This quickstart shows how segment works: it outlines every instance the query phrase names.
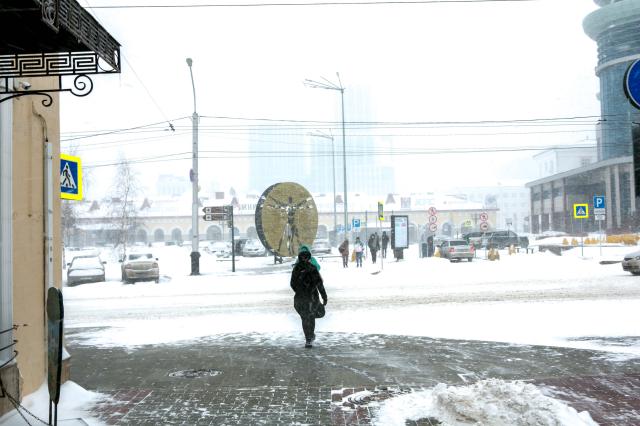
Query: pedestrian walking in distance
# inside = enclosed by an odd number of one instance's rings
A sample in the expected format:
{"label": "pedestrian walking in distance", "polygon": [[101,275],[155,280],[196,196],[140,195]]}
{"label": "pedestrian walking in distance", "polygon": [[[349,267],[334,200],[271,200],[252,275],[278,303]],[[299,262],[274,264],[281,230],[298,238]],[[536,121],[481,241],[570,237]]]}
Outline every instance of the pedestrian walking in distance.
{"label": "pedestrian walking in distance", "polygon": [[383,231],[381,239],[382,241],[382,257],[385,258],[386,258],[387,253],[387,249],[389,242],[389,238],[386,232],[387,231]]}
{"label": "pedestrian walking in distance", "polygon": [[[323,317],[325,312],[324,307],[327,303],[327,295],[323,285],[323,281],[319,271],[320,267],[315,258],[312,257],[309,248],[304,245],[300,247],[297,261],[293,268],[290,284],[295,293],[294,300],[294,307],[301,318],[303,331],[305,338],[305,348],[312,348],[312,343],[315,339],[315,319]],[[322,298],[322,305],[320,302],[320,295]]]}
{"label": "pedestrian walking in distance", "polygon": [[338,248],[340,255],[341,253],[343,264],[343,268],[347,268],[348,267],[349,255],[349,240],[345,239],[340,245]]}
{"label": "pedestrian walking in distance", "polygon": [[356,267],[362,267],[362,261],[364,253],[364,246],[359,237],[356,237],[356,240],[354,244],[354,249],[356,256]]}
{"label": "pedestrian walking in distance", "polygon": [[373,265],[374,264],[376,263],[377,253],[379,251],[380,247],[380,242],[377,233],[373,233],[370,237],[368,241],[368,245],[371,255]]}

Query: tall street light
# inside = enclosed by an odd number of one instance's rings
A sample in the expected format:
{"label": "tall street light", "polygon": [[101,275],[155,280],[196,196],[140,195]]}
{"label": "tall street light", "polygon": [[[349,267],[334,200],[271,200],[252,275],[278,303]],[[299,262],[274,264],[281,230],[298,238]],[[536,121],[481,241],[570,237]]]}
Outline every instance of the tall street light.
{"label": "tall street light", "polygon": [[342,125],[343,165],[344,191],[344,218],[345,236],[347,235],[348,213],[347,186],[346,150],[345,145],[345,125],[344,102],[344,91],[345,89],[342,85],[339,74],[340,73],[336,73],[338,84],[335,83],[321,76],[322,81],[318,81],[307,79],[304,80],[305,87],[318,88],[322,89],[340,91],[341,97]]}
{"label": "tall street light", "polygon": [[199,275],[199,260],[200,256],[199,249],[199,239],[198,216],[199,205],[198,196],[198,115],[196,111],[196,97],[195,86],[192,69],[192,58],[187,58],[186,61],[190,71],[193,93],[193,105],[192,126],[192,168],[190,173],[190,177],[192,184],[192,239],[191,266],[191,275]]}
{"label": "tall street light", "polygon": [[312,136],[319,137],[331,140],[332,148],[332,159],[333,181],[333,205],[334,227],[334,232],[336,235],[336,241],[337,239],[337,224],[336,201],[336,194],[335,171],[335,155],[334,138],[331,133],[328,135],[319,131],[317,131],[309,134]]}

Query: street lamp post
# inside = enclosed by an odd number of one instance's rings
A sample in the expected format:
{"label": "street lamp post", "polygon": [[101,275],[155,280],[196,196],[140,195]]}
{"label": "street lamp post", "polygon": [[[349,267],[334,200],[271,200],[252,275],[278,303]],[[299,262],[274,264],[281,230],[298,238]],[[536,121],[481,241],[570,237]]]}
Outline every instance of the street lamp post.
{"label": "street lamp post", "polygon": [[192,58],[187,58],[186,61],[190,71],[193,93],[193,105],[192,126],[192,167],[190,177],[192,184],[192,251],[190,255],[191,259],[191,275],[199,275],[199,260],[200,256],[199,249],[199,238],[198,215],[199,206],[198,195],[198,115],[196,111],[196,97],[195,86],[192,69]]}
{"label": "street lamp post", "polygon": [[344,219],[345,237],[348,223],[348,210],[347,187],[346,149],[345,136],[345,125],[344,102],[344,91],[345,89],[342,85],[340,78],[339,73],[335,73],[338,79],[338,85],[332,82],[323,77],[321,77],[323,81],[318,81],[307,79],[304,80],[304,84],[308,87],[340,91],[341,97],[342,128],[343,168],[344,192]]}
{"label": "street lamp post", "polygon": [[336,193],[335,170],[335,155],[334,138],[332,134],[328,135],[318,131],[315,133],[311,133],[312,136],[320,137],[331,140],[332,148],[332,159],[333,181],[333,208],[334,228],[334,232],[336,235],[336,242],[337,240],[337,223],[336,200]]}

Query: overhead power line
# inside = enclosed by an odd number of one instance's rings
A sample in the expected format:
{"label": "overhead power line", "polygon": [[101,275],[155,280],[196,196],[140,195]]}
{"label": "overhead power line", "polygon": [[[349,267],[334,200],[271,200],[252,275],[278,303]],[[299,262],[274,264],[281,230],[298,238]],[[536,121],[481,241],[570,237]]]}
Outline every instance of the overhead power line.
{"label": "overhead power line", "polygon": [[[434,126],[466,127],[475,125],[485,127],[493,124],[502,125],[518,125],[525,126],[528,122],[537,125],[593,125],[599,122],[606,122],[627,123],[629,120],[617,121],[611,120],[615,117],[627,117],[622,114],[604,115],[602,120],[600,115],[589,116],[555,117],[523,119],[499,120],[459,121],[348,121],[344,123],[352,130],[358,126],[371,127],[400,126],[405,129],[411,126],[423,127]],[[306,123],[311,126],[299,126],[303,129],[320,125],[341,125],[341,122],[329,121],[262,118],[218,116],[211,116],[201,115],[200,119],[211,119],[287,123]],[[128,128],[93,130],[95,131],[69,131],[61,132],[62,136],[80,133],[82,137],[64,138],[60,142],[83,138],[102,136],[110,134],[131,132],[163,124],[166,122],[157,122]],[[215,128],[234,128],[227,125],[201,125],[200,129]],[[184,116],[169,121],[175,121],[190,118],[190,116]],[[247,126],[237,126],[238,129],[250,129],[252,125]],[[167,127],[160,127],[160,130],[167,130]],[[576,122],[579,120],[589,120],[584,122]],[[273,128],[280,128],[285,127],[280,125]],[[176,125],[176,129],[180,127]]]}
{"label": "overhead power line", "polygon": [[301,2],[270,2],[248,3],[219,3],[165,4],[149,4],[145,5],[141,4],[121,5],[102,5],[87,7],[90,9],[147,9],[151,8],[158,9],[197,8],[227,8],[268,7],[296,7],[319,6],[360,6],[383,5],[404,5],[437,4],[462,4],[485,3],[510,3],[533,2],[540,0],[411,0],[377,1],[373,0],[371,1],[323,1]]}
{"label": "overhead power line", "polygon": [[[383,156],[446,155],[493,153],[508,152],[523,152],[542,151],[551,149],[566,150],[593,148],[595,145],[579,144],[560,146],[537,146],[519,147],[457,148],[413,149],[396,150],[392,149],[368,150],[351,150],[346,152],[347,157],[357,157],[365,155],[372,156],[385,155]],[[326,151],[311,153],[300,151],[238,151],[206,150],[201,152],[200,159],[224,159],[228,160],[250,158],[327,158],[333,155],[331,151]],[[128,160],[132,164],[142,164],[185,160],[191,160],[190,151]],[[120,162],[112,162],[103,164],[87,165],[84,168],[97,168],[117,166]],[[608,144],[612,146],[618,146],[622,144]]]}
{"label": "overhead power line", "polygon": [[[128,131],[136,130],[167,123],[167,121],[159,121],[161,122],[156,122],[137,126],[125,128],[110,130],[79,136],[72,137],[61,139],[61,142],[67,142],[75,140],[84,139],[93,137],[102,136],[120,133]],[[169,121],[176,121],[184,119],[190,117],[184,116],[186,117],[180,117]]]}

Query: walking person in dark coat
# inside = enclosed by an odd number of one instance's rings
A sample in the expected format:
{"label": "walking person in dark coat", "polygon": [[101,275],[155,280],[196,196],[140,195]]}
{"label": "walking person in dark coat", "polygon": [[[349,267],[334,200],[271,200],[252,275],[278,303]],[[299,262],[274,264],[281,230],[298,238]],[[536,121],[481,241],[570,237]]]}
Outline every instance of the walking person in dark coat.
{"label": "walking person in dark coat", "polygon": [[389,245],[389,238],[386,232],[387,231],[383,231],[381,239],[382,241],[382,257],[385,258],[386,258],[388,243]]}
{"label": "walking person in dark coat", "polygon": [[376,262],[377,254],[378,250],[379,252],[380,246],[379,238],[376,232],[370,236],[370,237],[368,241],[368,246],[370,250],[372,259],[372,263],[375,264]]}
{"label": "walking person in dark coat", "polygon": [[340,255],[341,253],[343,264],[343,268],[347,268],[348,267],[349,255],[349,243],[348,239],[345,239],[340,245],[338,248]]}
{"label": "walking person in dark coat", "polygon": [[[312,343],[315,339],[315,318],[324,315],[324,311],[323,306],[327,304],[327,295],[323,285],[323,281],[319,272],[320,266],[312,256],[308,247],[304,245],[300,247],[297,263],[293,267],[290,284],[295,293],[294,300],[294,308],[300,316],[302,321],[302,326],[305,337],[305,348],[312,348]],[[322,298],[322,307],[320,303],[318,292],[319,292]],[[322,314],[318,312],[321,307]]]}
{"label": "walking person in dark coat", "polygon": [[434,238],[431,234],[427,239],[428,251],[428,257],[432,257],[434,254]]}

